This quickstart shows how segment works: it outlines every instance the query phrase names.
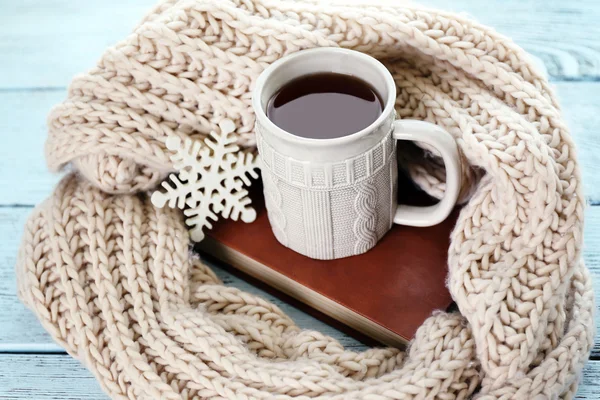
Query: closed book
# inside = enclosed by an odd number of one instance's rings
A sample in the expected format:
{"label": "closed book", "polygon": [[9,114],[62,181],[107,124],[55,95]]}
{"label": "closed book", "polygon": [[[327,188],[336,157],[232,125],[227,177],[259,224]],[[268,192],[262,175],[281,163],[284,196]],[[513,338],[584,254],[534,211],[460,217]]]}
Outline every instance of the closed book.
{"label": "closed book", "polygon": [[[247,224],[239,221],[221,220],[216,222],[214,228],[206,233],[206,237],[198,246],[200,252],[208,254],[325,314],[359,332],[383,344],[394,346],[401,346],[411,339],[424,320],[436,310],[445,310],[451,305],[452,300],[445,283],[447,274],[447,251],[450,243],[449,236],[457,216],[457,209],[443,223],[430,227],[414,227],[394,225],[373,249],[361,255],[333,260],[317,260],[306,257],[281,245],[273,235],[264,204],[261,185],[259,181],[254,184],[250,194],[258,215],[255,222]],[[402,182],[399,197],[403,203],[429,205],[432,200],[412,187],[410,183]]]}

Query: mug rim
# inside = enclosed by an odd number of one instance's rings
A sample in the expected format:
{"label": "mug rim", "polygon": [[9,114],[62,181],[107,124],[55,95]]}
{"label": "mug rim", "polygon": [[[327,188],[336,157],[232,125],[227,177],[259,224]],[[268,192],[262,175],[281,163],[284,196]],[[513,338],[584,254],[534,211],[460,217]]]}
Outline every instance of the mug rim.
{"label": "mug rim", "polygon": [[[387,68],[378,60],[371,56],[361,52],[345,48],[331,47],[320,47],[311,49],[302,50],[283,57],[273,63],[269,66],[259,75],[252,96],[252,103],[257,121],[261,123],[270,133],[284,140],[304,145],[315,146],[336,146],[355,141],[369,134],[386,120],[394,110],[396,91],[395,83],[391,74]],[[261,101],[261,94],[269,77],[278,69],[283,67],[299,58],[313,55],[320,53],[338,53],[362,59],[367,62],[383,76],[388,92],[382,112],[376,120],[362,130],[341,137],[320,139],[316,138],[308,138],[296,135],[279,127],[268,118]]]}

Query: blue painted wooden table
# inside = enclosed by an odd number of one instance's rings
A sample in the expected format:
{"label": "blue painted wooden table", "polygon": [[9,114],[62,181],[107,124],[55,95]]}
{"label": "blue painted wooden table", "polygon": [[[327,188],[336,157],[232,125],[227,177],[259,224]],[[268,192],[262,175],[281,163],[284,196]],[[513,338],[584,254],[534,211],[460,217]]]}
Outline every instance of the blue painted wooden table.
{"label": "blue painted wooden table", "polygon": [[[0,153],[0,399],[107,399],[90,373],[56,346],[32,315],[18,302],[15,291],[14,264],[23,224],[32,207],[47,196],[58,179],[46,171],[43,155],[43,143],[46,134],[45,118],[50,108],[65,98],[67,85],[73,75],[92,66],[105,47],[124,37],[152,4],[154,0],[108,0],[89,2],[69,0],[0,0],[0,134],[3,142]],[[426,0],[427,4],[467,13],[513,38],[544,66],[560,97],[564,112],[579,148],[579,156],[584,172],[584,182],[590,205],[587,210],[585,236],[585,259],[596,280],[596,291],[600,288],[600,2],[596,0],[565,1],[561,0],[453,0],[449,6],[445,0]],[[263,295],[276,303],[304,327],[317,329],[337,338],[348,347],[364,348],[363,344],[309,315],[304,311],[266,293],[247,282],[233,276],[217,265],[213,265],[216,272],[227,284]],[[596,345],[585,371],[577,399],[600,399],[600,345]]]}

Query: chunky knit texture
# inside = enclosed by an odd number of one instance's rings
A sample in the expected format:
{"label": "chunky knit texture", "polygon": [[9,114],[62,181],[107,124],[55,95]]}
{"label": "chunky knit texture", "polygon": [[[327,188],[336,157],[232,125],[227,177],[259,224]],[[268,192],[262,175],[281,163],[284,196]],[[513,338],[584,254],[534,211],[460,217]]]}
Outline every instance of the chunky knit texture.
{"label": "chunky knit texture", "polygon": [[[106,392],[113,398],[218,399],[417,399],[512,398],[523,399],[572,398],[593,341],[593,295],[589,275],[581,259],[584,201],[574,148],[550,87],[521,50],[509,40],[463,17],[396,1],[388,3],[373,1],[316,2],[260,0],[167,0],[159,4],[125,41],[106,51],[96,68],[73,80],[67,100],[50,113],[47,157],[51,170],[70,163],[80,174],[67,176],[49,199],[35,210],[26,227],[18,262],[19,294],[56,340],[93,372]],[[406,353],[393,349],[374,349],[359,353],[348,351],[332,338],[296,327],[277,307],[250,294],[220,285],[212,272],[188,254],[189,240],[180,213],[152,208],[143,191],[154,187],[172,168],[164,144],[168,134],[201,138],[225,116],[237,122],[240,144],[249,148],[254,145],[250,92],[254,79],[268,64],[286,54],[315,46],[344,46],[372,54],[387,64],[398,85],[397,114],[402,118],[418,118],[438,124],[454,135],[464,158],[464,205],[451,238],[448,285],[461,313],[436,313],[424,322]],[[443,172],[436,157],[416,146],[401,159],[416,181],[432,195],[443,195]]]}

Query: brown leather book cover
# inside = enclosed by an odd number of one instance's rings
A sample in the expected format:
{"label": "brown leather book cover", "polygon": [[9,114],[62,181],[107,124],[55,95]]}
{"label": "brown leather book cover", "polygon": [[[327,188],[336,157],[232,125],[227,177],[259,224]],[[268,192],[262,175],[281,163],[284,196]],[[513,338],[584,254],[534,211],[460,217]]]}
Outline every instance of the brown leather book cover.
{"label": "brown leather book cover", "polygon": [[[363,255],[328,261],[310,259],[281,245],[272,234],[264,204],[261,185],[258,181],[251,190],[252,203],[258,213],[256,221],[249,224],[227,220],[219,220],[198,247],[201,252],[206,252],[245,273],[374,339],[387,345],[402,346],[413,337],[417,329],[434,310],[446,310],[453,301],[445,284],[447,272],[447,250],[449,246],[449,235],[458,215],[456,210],[446,221],[433,227],[419,228],[395,225],[374,248]],[[430,205],[432,199],[412,188],[410,183],[404,182],[398,185],[404,189],[399,195],[402,203]]]}

